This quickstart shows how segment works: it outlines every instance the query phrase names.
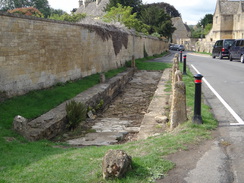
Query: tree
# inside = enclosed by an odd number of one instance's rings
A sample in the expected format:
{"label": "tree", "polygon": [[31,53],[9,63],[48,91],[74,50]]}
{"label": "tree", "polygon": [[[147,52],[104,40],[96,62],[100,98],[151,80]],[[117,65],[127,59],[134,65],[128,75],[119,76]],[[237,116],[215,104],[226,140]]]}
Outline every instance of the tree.
{"label": "tree", "polygon": [[204,29],[204,35],[207,35],[210,31],[212,29],[212,25],[214,24],[210,24],[210,23],[206,25]]}
{"label": "tree", "polygon": [[15,13],[29,16],[42,17],[44,16],[40,11],[35,8],[31,7],[27,7],[22,8],[16,8],[12,10],[8,10],[9,13]]}
{"label": "tree", "polygon": [[140,32],[147,34],[148,34],[148,32],[149,26],[148,26],[144,24],[136,18],[137,14],[135,13],[131,14],[133,8],[128,6],[124,6],[124,8],[121,4],[117,4],[117,7],[113,7],[104,15],[103,20],[106,22],[110,22],[114,23],[119,22],[123,24],[130,29],[133,28],[137,31]]}
{"label": "tree", "polygon": [[198,27],[203,26],[205,29],[205,26],[209,24],[213,24],[213,15],[211,14],[207,14],[203,17],[205,18],[203,18],[199,21],[197,25]]}
{"label": "tree", "polygon": [[140,18],[142,22],[150,26],[150,30],[149,33],[151,34],[155,32],[156,32],[168,38],[171,37],[172,33],[176,30],[175,29],[172,24],[170,16],[163,11],[164,10],[156,6],[147,6],[149,7],[145,8],[142,10]]}
{"label": "tree", "polygon": [[141,8],[142,4],[142,0],[109,0],[109,3],[106,5],[105,10],[106,11],[110,11],[112,7],[118,7],[118,4],[121,4],[123,6],[128,6],[132,7],[132,14],[136,12],[139,12]]}
{"label": "tree", "polygon": [[160,8],[161,9],[171,17],[181,17],[181,15],[175,7],[167,3],[161,2],[162,3],[157,3],[147,4],[142,6],[142,9],[148,8],[153,6],[156,7]]}
{"label": "tree", "polygon": [[55,9],[51,8],[50,11],[52,16],[53,15],[55,14],[60,16],[62,15],[67,13],[66,12],[60,9]]}
{"label": "tree", "polygon": [[36,8],[41,12],[43,13],[45,18],[46,18],[51,15],[51,9],[49,5],[48,0],[31,0],[31,6],[35,7]]}
{"label": "tree", "polygon": [[11,10],[16,8],[33,7],[39,10],[44,16],[46,18],[51,15],[51,9],[49,5],[48,0],[0,0],[0,10],[3,11]]}
{"label": "tree", "polygon": [[65,13],[61,15],[57,14],[53,14],[48,18],[50,19],[63,21],[74,22],[78,22],[82,19],[86,17],[86,14],[76,14],[72,13],[71,15],[66,13]]}
{"label": "tree", "polygon": [[1,0],[0,3],[0,10],[5,11],[12,9],[24,7],[27,7],[31,5],[28,3],[31,3],[27,0]]}
{"label": "tree", "polygon": [[195,27],[191,29],[192,31],[192,37],[195,38],[204,38],[210,31],[212,27],[213,21],[213,15],[211,14],[207,14],[203,17],[205,18],[200,19],[200,20]]}

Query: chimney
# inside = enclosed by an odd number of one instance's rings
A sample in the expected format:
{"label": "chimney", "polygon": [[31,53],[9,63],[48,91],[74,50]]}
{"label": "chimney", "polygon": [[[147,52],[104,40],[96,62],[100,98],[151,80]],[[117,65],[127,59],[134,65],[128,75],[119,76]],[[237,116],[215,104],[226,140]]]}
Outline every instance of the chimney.
{"label": "chimney", "polygon": [[80,8],[83,4],[83,0],[79,0],[79,6]]}
{"label": "chimney", "polygon": [[96,0],[96,5],[100,5],[98,4],[102,1],[100,0]]}

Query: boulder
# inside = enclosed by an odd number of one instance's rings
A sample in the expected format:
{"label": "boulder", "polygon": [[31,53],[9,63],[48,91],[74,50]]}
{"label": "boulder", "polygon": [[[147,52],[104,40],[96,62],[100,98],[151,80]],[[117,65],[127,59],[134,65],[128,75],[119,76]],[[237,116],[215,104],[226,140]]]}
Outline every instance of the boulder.
{"label": "boulder", "polygon": [[113,178],[118,178],[123,177],[126,173],[127,171],[131,169],[132,159],[130,156],[125,153],[125,151],[121,150],[109,150],[105,155],[103,159],[102,167],[103,169],[103,177],[104,179]]}

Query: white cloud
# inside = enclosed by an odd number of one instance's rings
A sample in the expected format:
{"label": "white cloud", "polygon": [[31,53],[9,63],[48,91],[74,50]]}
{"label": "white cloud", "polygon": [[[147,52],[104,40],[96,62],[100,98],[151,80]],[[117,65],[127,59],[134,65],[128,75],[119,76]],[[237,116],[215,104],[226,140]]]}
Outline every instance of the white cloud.
{"label": "white cloud", "polygon": [[63,9],[61,10],[68,12],[66,13],[70,13],[71,10],[73,10],[73,8],[78,8],[79,5],[78,0],[48,0],[50,6],[55,9]]}

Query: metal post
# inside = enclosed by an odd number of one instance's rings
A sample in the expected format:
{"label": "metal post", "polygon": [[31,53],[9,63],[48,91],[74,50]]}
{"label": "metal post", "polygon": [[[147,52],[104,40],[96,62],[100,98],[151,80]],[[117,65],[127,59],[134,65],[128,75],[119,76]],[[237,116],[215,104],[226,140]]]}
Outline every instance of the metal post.
{"label": "metal post", "polygon": [[194,110],[193,123],[200,124],[202,124],[201,109],[201,93],[202,77],[204,77],[200,74],[198,74],[194,76],[195,78],[195,95]]}
{"label": "metal post", "polygon": [[184,75],[188,74],[186,72],[186,55],[184,55],[183,58],[183,75]]}
{"label": "metal post", "polygon": [[182,51],[180,51],[180,63],[182,63]]}

